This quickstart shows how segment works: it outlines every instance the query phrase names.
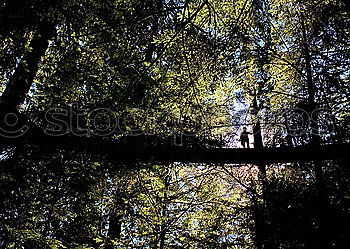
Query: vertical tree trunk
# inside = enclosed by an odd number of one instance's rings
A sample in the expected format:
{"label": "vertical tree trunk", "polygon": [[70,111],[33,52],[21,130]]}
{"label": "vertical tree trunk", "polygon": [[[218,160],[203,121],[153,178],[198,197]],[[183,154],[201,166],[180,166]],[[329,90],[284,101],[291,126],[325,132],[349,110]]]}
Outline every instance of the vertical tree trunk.
{"label": "vertical tree trunk", "polygon": [[108,236],[111,240],[115,240],[117,239],[119,240],[121,236],[122,216],[113,211],[110,216],[109,223]]}
{"label": "vertical tree trunk", "polygon": [[[253,128],[254,138],[254,148],[259,149],[263,149],[263,138],[261,129],[261,125],[258,114],[262,107],[261,103],[258,103],[258,96],[263,93],[263,88],[267,86],[269,78],[268,75],[268,70],[266,66],[269,62],[269,52],[271,48],[271,27],[268,19],[269,17],[269,2],[264,0],[253,0],[254,10],[254,18],[255,24],[258,30],[259,36],[263,45],[258,44],[257,64],[259,72],[259,79],[257,83],[257,86],[254,90],[253,102],[252,105],[253,109],[257,115],[257,120]],[[267,179],[267,172],[265,163],[257,163],[259,171],[258,177],[261,184],[262,192],[262,197],[261,204],[257,206],[256,217],[256,238],[257,242],[256,244],[258,248],[273,249],[277,248],[277,244],[273,241],[274,236],[273,232],[268,224],[268,219],[269,195]]]}
{"label": "vertical tree trunk", "polygon": [[170,182],[170,178],[167,171],[167,175],[165,176],[164,183],[165,187],[163,199],[163,203],[161,212],[161,216],[163,219],[161,223],[160,230],[160,234],[159,238],[160,244],[159,248],[162,249],[164,249],[165,245],[166,233],[166,219],[163,218],[165,218],[167,214],[168,198],[167,193],[169,186]]}
{"label": "vertical tree trunk", "polygon": [[114,210],[111,211],[109,219],[109,226],[107,234],[108,240],[107,238],[106,249],[111,249],[115,248],[113,245],[112,240],[115,241],[119,241],[121,237],[122,227],[122,220],[123,216],[119,212],[124,208],[124,204],[122,198],[120,197],[116,197]]}
{"label": "vertical tree trunk", "polygon": [[159,17],[161,16],[162,6],[162,0],[157,0],[155,4],[157,6],[154,6],[156,10],[154,12],[153,16],[153,20],[151,28],[151,32],[148,40],[148,44],[147,49],[145,55],[145,62],[151,62],[153,58],[152,59],[153,53],[154,53],[156,48],[154,42],[154,35],[155,37],[157,33],[159,28]]}
{"label": "vertical tree trunk", "polygon": [[255,245],[257,249],[263,249],[264,247],[263,239],[264,237],[263,230],[264,232],[264,223],[262,218],[263,216],[262,212],[259,210],[261,210],[261,206],[259,202],[258,197],[253,192],[252,199],[252,210],[253,218],[255,222],[254,226],[255,238]]}
{"label": "vertical tree trunk", "polygon": [[[317,204],[318,208],[317,213],[319,225],[319,246],[323,246],[327,247],[330,246],[328,238],[330,234],[327,234],[327,214],[328,200],[325,187],[325,183],[322,165],[321,161],[316,160],[312,163],[314,163],[314,170],[315,174],[317,197],[316,195]],[[309,48],[309,44],[306,32],[305,21],[305,17],[301,14],[302,35],[303,49],[305,62],[306,80],[308,92],[308,111],[310,118],[312,112],[316,110],[317,107],[315,99],[315,88],[313,80],[312,71],[312,60]],[[311,146],[316,147],[320,146],[319,128],[317,118],[316,120],[312,119],[310,120],[311,136]]]}

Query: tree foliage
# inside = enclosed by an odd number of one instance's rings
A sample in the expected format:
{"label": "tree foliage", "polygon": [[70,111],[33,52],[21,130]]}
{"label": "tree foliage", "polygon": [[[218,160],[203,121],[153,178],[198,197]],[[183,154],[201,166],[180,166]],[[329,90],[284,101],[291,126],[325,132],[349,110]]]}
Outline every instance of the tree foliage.
{"label": "tree foliage", "polygon": [[[62,1],[22,0],[3,0],[0,4],[0,126],[1,130],[0,179],[0,247],[7,248],[285,248],[345,248],[349,243],[349,159],[306,162],[263,164],[181,164],[174,158],[172,163],[164,164],[133,160],[129,162],[110,160],[111,150],[102,146],[113,143],[132,148],[181,146],[194,149],[232,147],[238,147],[238,134],[244,125],[254,132],[254,149],[304,146],[315,147],[349,143],[349,26],[350,10],[347,1],[281,0],[144,0],[66,0]],[[18,140],[4,136],[4,130],[11,134],[25,124],[29,131],[21,130]],[[14,125],[7,118],[16,114]],[[89,145],[94,145],[97,151],[92,154]],[[54,140],[48,132],[63,139]],[[61,141],[67,144],[54,144],[50,141]],[[129,157],[136,157],[136,152],[131,152]]]}

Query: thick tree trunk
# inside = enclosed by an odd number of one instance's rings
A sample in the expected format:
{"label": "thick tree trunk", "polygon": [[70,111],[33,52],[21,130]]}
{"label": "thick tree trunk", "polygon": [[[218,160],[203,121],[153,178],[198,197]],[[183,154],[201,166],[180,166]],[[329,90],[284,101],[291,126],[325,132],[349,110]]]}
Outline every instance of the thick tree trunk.
{"label": "thick tree trunk", "polygon": [[[271,30],[267,20],[269,14],[267,10],[266,2],[259,0],[253,0],[254,12],[254,20],[258,29],[260,39],[265,43],[262,47],[258,46],[257,64],[260,76],[255,89],[254,90],[254,96],[252,106],[256,114],[258,114],[261,108],[261,103],[258,103],[258,99],[263,91],[262,90],[268,83],[268,78],[267,76],[268,72],[265,66],[269,64],[269,51],[271,48]],[[256,235],[256,245],[258,249],[268,248],[273,249],[277,247],[269,240],[274,236],[269,229],[268,222],[266,215],[268,203],[267,174],[266,176],[266,165],[264,161],[258,161],[256,164],[259,170],[258,177],[262,191],[262,197],[260,206],[259,201],[256,197],[254,207],[255,211]],[[259,119],[259,115],[256,115],[257,120],[253,128],[254,140],[254,149],[263,150],[263,138],[261,128],[261,124]],[[263,13],[263,16],[260,14]]]}
{"label": "thick tree trunk", "polygon": [[263,214],[261,211],[261,205],[259,202],[258,197],[254,194],[253,193],[252,200],[252,211],[254,222],[255,241],[255,245],[257,249],[263,249],[264,247],[264,233],[263,235],[264,227]]}
{"label": "thick tree trunk", "polygon": [[16,110],[17,106],[21,104],[25,101],[25,98],[28,93],[37,72],[42,57],[44,56],[49,44],[49,39],[53,36],[55,29],[55,25],[50,22],[44,21],[40,23],[40,24],[31,41],[29,46],[31,51],[24,55],[17,67],[13,75],[10,79],[0,99],[0,110],[3,112]]}
{"label": "thick tree trunk", "polygon": [[118,241],[121,239],[122,225],[122,221],[123,217],[120,212],[124,209],[124,203],[121,197],[116,197],[114,211],[113,209],[110,213],[109,220],[109,226],[107,234],[108,240],[107,238],[106,249],[111,249],[115,248],[113,245],[112,240],[114,241]]}
{"label": "thick tree trunk", "polygon": [[[319,226],[319,246],[330,246],[329,234],[327,231],[327,222],[328,198],[326,192],[324,176],[322,168],[322,164],[320,160],[314,160],[314,168],[317,194],[316,199],[318,203],[317,206],[320,208],[316,211],[318,212]],[[307,39],[306,28],[304,22],[304,16],[302,16],[301,25],[302,23],[302,34],[306,76],[306,80],[308,92],[308,111],[310,118],[312,113],[312,112],[316,110],[317,106],[315,99],[315,88],[313,80],[312,69],[312,60],[309,48],[308,37]],[[311,146],[317,149],[320,145],[319,127],[317,117],[313,117],[310,121],[311,137]]]}
{"label": "thick tree trunk", "polygon": [[[109,225],[108,232],[107,236],[108,236],[110,240],[120,240],[121,234],[122,220],[122,216],[114,212],[112,212],[109,219]],[[112,247],[107,247],[110,248],[114,248]]]}
{"label": "thick tree trunk", "polygon": [[[22,136],[27,130],[27,119],[23,114],[19,113],[18,108],[24,102],[27,95],[33,82],[39,67],[39,65],[49,45],[49,40],[54,34],[55,30],[55,26],[53,23],[46,21],[42,21],[39,25],[29,45],[30,51],[23,55],[14,73],[10,78],[2,95],[0,98],[0,135],[1,139],[8,138],[14,138],[18,136]],[[32,130],[36,130],[34,126]],[[12,140],[10,141],[14,142],[16,141]]]}

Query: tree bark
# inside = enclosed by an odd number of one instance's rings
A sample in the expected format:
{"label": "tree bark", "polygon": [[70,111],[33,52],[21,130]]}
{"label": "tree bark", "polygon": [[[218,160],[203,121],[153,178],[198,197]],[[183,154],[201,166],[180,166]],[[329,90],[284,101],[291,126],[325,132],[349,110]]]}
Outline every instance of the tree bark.
{"label": "tree bark", "polygon": [[164,179],[165,190],[164,191],[163,202],[161,212],[161,216],[163,219],[161,223],[160,229],[160,233],[159,238],[160,244],[159,249],[163,249],[165,248],[166,230],[166,219],[167,213],[168,199],[167,192],[169,188],[170,180],[169,175],[167,174]]}
{"label": "tree bark", "polygon": [[41,60],[45,53],[49,45],[49,40],[53,35],[55,31],[55,26],[52,22],[44,21],[39,24],[39,26],[32,39],[29,46],[31,50],[26,54],[23,57],[19,63],[13,75],[10,79],[0,99],[0,110],[3,112],[16,110],[19,105],[23,103],[28,92],[32,84],[40,64]]}
{"label": "tree bark", "polygon": [[[329,238],[327,231],[327,220],[328,198],[326,192],[324,176],[322,168],[322,164],[320,160],[314,160],[314,168],[317,194],[316,199],[317,200],[319,209],[318,208],[319,230],[319,246],[324,246],[328,247],[330,242],[327,238]],[[312,69],[312,61],[311,54],[309,48],[309,44],[304,21],[305,21],[305,17],[302,15],[301,23],[302,25],[302,35],[303,49],[305,62],[306,80],[308,92],[308,111],[310,118],[312,113],[312,112],[316,110],[317,106],[315,99],[315,88],[313,80]],[[317,117],[313,117],[317,119],[315,121],[313,118],[310,120],[311,136],[311,143],[312,147],[316,148],[320,147],[320,142],[319,129]]]}

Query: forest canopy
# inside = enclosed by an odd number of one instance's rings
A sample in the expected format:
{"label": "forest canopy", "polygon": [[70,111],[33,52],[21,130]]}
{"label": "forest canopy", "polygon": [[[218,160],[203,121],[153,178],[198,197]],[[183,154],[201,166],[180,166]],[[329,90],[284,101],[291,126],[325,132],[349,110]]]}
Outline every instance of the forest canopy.
{"label": "forest canopy", "polygon": [[350,214],[349,128],[350,124],[350,4],[343,0],[62,0],[1,0],[0,8],[0,248],[258,248],[345,248],[349,244]]}

